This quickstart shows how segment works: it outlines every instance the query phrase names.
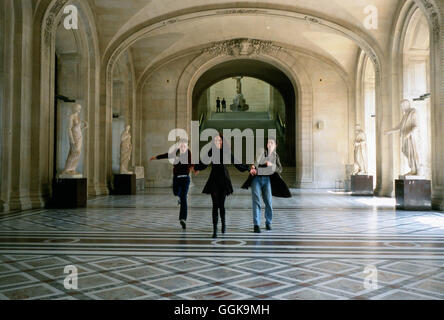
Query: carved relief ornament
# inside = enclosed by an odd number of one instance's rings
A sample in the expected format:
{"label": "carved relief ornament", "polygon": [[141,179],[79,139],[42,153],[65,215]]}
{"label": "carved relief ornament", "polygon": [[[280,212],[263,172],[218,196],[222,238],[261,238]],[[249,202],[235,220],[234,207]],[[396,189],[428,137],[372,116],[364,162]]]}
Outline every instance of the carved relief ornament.
{"label": "carved relief ornament", "polygon": [[276,52],[281,50],[282,48],[273,44],[273,42],[254,39],[235,39],[231,40],[218,42],[213,43],[210,47],[204,49],[204,52],[214,55],[245,56],[249,56],[254,54],[258,55],[262,53],[271,53]]}

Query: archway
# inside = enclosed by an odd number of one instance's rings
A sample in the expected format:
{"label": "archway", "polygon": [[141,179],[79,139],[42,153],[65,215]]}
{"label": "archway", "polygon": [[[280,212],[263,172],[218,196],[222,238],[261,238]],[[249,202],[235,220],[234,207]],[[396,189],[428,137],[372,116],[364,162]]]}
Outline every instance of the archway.
{"label": "archway", "polygon": [[[99,172],[100,165],[96,157],[102,157],[103,153],[88,152],[88,150],[95,150],[101,144],[97,138],[101,127],[98,112],[100,59],[98,45],[97,32],[94,22],[94,16],[87,2],[81,1],[53,1],[49,3],[39,3],[35,11],[35,21],[41,21],[41,28],[34,28],[34,46],[41,49],[35,53],[35,59],[39,60],[40,64],[35,63],[33,71],[38,81],[33,81],[33,91],[35,95],[33,102],[32,132],[33,138],[39,142],[32,145],[31,152],[34,163],[32,175],[36,177],[32,182],[32,188],[42,201],[46,201],[51,198],[53,181],[56,177],[55,173],[60,166],[63,156],[54,146],[58,143],[59,134],[55,134],[56,114],[56,94],[64,94],[56,91],[63,81],[76,98],[65,96],[71,100],[78,100],[82,105],[82,120],[89,122],[89,128],[84,133],[84,145],[82,174],[88,178],[88,194],[102,194],[107,193],[107,188],[99,183],[100,179]],[[63,24],[65,16],[64,9],[67,4],[73,5],[77,8],[78,18],[78,29],[65,30]],[[70,67],[75,76],[60,76],[60,61],[58,73],[56,67],[57,45],[63,54],[67,54],[66,58],[72,58]],[[68,43],[62,37],[64,32],[70,32],[76,41]],[[69,67],[69,63],[64,66]],[[62,43],[66,42],[66,46]]]}
{"label": "archway", "polygon": [[[120,141],[121,135],[127,125],[131,125],[132,129],[131,132],[134,133],[133,118],[133,107],[132,109],[133,98],[132,94],[133,90],[133,71],[131,67],[130,56],[129,52],[127,52],[121,56],[114,69],[113,74],[112,99],[112,114],[113,118],[112,123],[112,172],[115,174],[120,172]],[[131,162],[128,167],[132,167],[134,163],[134,157],[131,157]]]}
{"label": "archway", "polygon": [[[245,88],[245,96],[254,99],[255,95],[259,95],[259,101],[246,100],[253,103],[250,111],[243,113],[232,113],[229,109],[234,95],[226,96],[228,113],[221,115],[216,115],[209,119],[210,113],[206,113],[205,123],[218,129],[251,129],[255,130],[260,128],[275,129],[277,133],[279,144],[278,152],[284,165],[293,167],[296,165],[295,144],[296,132],[295,121],[296,99],[296,90],[288,77],[276,67],[263,61],[251,59],[238,59],[224,62],[214,66],[205,72],[196,83],[192,95],[192,119],[196,121],[202,120],[202,104],[210,105],[215,103],[215,97],[209,101],[204,96],[206,92],[215,85],[220,85],[224,84],[235,91],[235,83],[232,78],[237,76],[246,77],[243,81],[246,85],[250,84],[250,88]],[[233,82],[231,86],[226,81]],[[282,107],[278,102],[283,101]]]}
{"label": "archway", "polygon": [[[309,188],[314,186],[313,138],[313,90],[311,80],[306,70],[294,56],[276,46],[272,45],[266,52],[260,52],[248,56],[224,54],[220,54],[206,50],[189,64],[180,77],[177,88],[176,108],[176,128],[185,128],[190,132],[190,124],[192,117],[192,106],[193,94],[196,84],[203,74],[215,66],[228,61],[237,60],[258,60],[269,64],[284,73],[291,82],[292,86],[295,90],[296,103],[299,109],[294,110],[295,120],[295,137],[296,173],[294,187]],[[236,44],[235,39],[228,42]],[[223,46],[225,42],[221,44]]]}
{"label": "archway", "polygon": [[374,176],[374,185],[376,185],[376,102],[376,94],[375,90],[376,88],[375,69],[373,64],[370,59],[366,58],[364,67],[363,80],[363,98],[364,112],[363,114],[364,118],[362,124],[367,137],[368,163],[368,174]]}
{"label": "archway", "polygon": [[[430,33],[428,23],[426,17],[418,7],[414,12],[409,21],[406,30],[403,42],[402,54],[403,54],[402,64],[403,87],[402,94],[404,99],[408,99],[417,111],[418,133],[417,131],[418,147],[418,151],[420,159],[420,163],[419,174],[431,180],[431,116],[430,93]],[[408,172],[408,164],[405,159],[401,156],[401,172]]]}
{"label": "archway", "polygon": [[[54,81],[54,95],[55,99],[54,104],[54,134],[55,138],[54,153],[54,178],[62,173],[64,169],[70,146],[68,133],[69,129],[69,118],[73,111],[72,109],[74,101],[82,106],[81,119],[87,119],[88,111],[88,106],[85,102],[85,94],[88,89],[86,78],[87,68],[87,47],[82,38],[82,34],[77,30],[69,30],[65,28],[62,21],[60,21],[56,30],[55,51],[54,70],[55,74]],[[87,149],[87,139],[83,139],[83,148],[77,171],[80,172],[85,172],[85,153]]]}

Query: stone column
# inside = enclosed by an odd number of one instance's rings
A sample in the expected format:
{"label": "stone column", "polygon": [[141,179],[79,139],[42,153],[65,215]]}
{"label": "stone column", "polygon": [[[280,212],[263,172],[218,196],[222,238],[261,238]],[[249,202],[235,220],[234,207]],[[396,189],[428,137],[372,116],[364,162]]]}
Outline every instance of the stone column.
{"label": "stone column", "polygon": [[[432,207],[437,210],[444,210],[444,145],[442,140],[444,136],[444,75],[443,77],[444,68],[444,1],[440,1],[436,3],[440,6],[440,20],[435,17],[432,21],[432,26],[430,43],[431,53],[431,101],[432,135]],[[438,14],[429,7],[431,14]]]}
{"label": "stone column", "polygon": [[394,182],[393,144],[393,137],[389,137],[384,134],[384,131],[392,127],[393,117],[393,107],[391,104],[391,97],[390,86],[391,82],[390,71],[390,65],[388,61],[384,61],[381,66],[381,71],[376,68],[376,102],[375,100],[376,108],[376,168],[377,182],[375,192],[378,196],[393,196]]}
{"label": "stone column", "polygon": [[6,134],[2,142],[4,158],[2,168],[2,191],[5,209],[22,210],[41,205],[37,198],[31,199],[30,189],[31,173],[31,166],[30,147],[32,142],[31,131],[31,109],[32,53],[30,49],[32,41],[32,5],[30,0],[22,0],[20,1],[8,1],[4,4],[7,9],[4,22],[7,30],[5,41],[5,60],[7,69],[5,73],[6,77],[4,113],[2,117]]}

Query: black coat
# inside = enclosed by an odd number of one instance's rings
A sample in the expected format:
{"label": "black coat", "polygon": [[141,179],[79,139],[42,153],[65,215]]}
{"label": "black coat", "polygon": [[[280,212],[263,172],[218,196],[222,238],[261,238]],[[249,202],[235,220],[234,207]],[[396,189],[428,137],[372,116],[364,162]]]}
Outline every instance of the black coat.
{"label": "black coat", "polygon": [[[290,191],[288,187],[284,181],[281,177],[276,171],[275,173],[270,176],[270,182],[272,191],[272,195],[275,197],[286,198],[291,198],[292,196]],[[249,189],[251,186],[252,182],[255,177],[250,174],[248,178],[244,184],[242,185],[242,189]]]}
{"label": "black coat", "polygon": [[[279,173],[282,172],[282,166],[278,155],[275,153],[268,155],[268,151],[264,151],[257,161],[259,162],[255,164],[255,166],[261,168],[259,167],[266,168],[265,161],[269,161],[273,162],[273,159],[275,159],[276,167],[275,172],[270,175],[270,180],[272,192],[272,196],[283,198],[291,198],[292,196],[286,184],[282,178]],[[242,187],[244,189],[250,189],[252,182],[255,177],[250,175],[247,180]]]}
{"label": "black coat", "polygon": [[[220,164],[211,163],[212,169],[209,178],[204,188],[202,193],[207,194],[211,194],[215,192],[227,196],[233,194],[233,189],[231,179],[227,168],[223,160],[223,152],[221,152],[221,159]],[[236,164],[235,160],[233,155],[231,155],[231,164],[232,162],[238,171],[244,172],[248,171],[249,167],[245,165],[241,164]],[[205,170],[210,165],[200,164],[195,166],[195,171],[200,171]],[[212,156],[212,152],[210,150],[209,154],[210,158]]]}

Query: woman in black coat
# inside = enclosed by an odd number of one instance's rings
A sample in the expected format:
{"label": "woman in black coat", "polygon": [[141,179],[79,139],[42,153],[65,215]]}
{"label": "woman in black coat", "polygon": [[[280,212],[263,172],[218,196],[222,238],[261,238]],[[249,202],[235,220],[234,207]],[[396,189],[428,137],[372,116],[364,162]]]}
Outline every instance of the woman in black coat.
{"label": "woman in black coat", "polygon": [[[238,170],[242,172],[248,171],[249,167],[245,165],[236,163],[229,147],[224,141],[222,135],[220,134],[213,139],[214,147],[217,149],[220,156],[219,161],[212,159],[211,163],[212,167],[209,178],[203,190],[203,193],[211,195],[213,204],[212,216],[213,218],[213,238],[217,238],[218,217],[220,213],[222,225],[222,230],[223,235],[226,231],[225,206],[226,197],[233,193],[233,189],[229,173],[226,164],[229,163],[233,163]],[[195,166],[196,173],[199,171],[205,170],[209,165],[200,164]],[[212,148],[207,156],[213,158]]]}

